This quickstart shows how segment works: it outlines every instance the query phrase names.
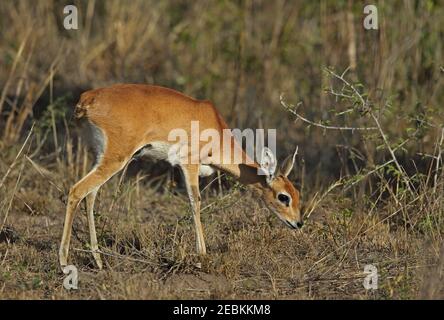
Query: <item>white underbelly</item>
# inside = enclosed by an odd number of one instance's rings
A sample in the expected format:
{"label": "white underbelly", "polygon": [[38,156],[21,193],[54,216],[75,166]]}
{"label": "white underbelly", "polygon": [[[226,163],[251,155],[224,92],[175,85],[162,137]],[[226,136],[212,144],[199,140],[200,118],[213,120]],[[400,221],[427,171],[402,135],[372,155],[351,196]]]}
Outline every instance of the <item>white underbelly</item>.
{"label": "white underbelly", "polygon": [[215,172],[215,171],[211,166],[207,165],[200,165],[199,170],[199,176],[204,177],[205,177],[209,176]]}
{"label": "white underbelly", "polygon": [[137,157],[149,158],[155,160],[167,160],[168,162],[168,152],[171,146],[171,144],[163,142],[152,142],[144,147],[137,153]]}
{"label": "white underbelly", "polygon": [[[181,158],[178,152],[170,152],[170,148],[174,145],[169,143],[163,142],[152,142],[147,145],[138,151],[135,156],[138,157],[147,158],[158,161],[159,160],[164,160],[168,162],[173,166],[178,165],[180,166],[181,164]],[[199,168],[199,175],[203,177],[209,176],[216,171],[210,166],[201,164]],[[182,160],[187,160],[187,157],[183,157]]]}

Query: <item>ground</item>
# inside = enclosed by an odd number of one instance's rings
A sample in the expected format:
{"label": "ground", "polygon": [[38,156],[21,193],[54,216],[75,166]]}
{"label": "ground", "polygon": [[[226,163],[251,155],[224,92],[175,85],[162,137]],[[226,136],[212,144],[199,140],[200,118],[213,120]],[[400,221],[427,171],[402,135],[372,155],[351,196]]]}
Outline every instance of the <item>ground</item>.
{"label": "ground", "polygon": [[[259,299],[400,299],[424,297],[436,298],[443,297],[442,276],[443,261],[439,261],[439,242],[431,237],[409,229],[397,220],[390,207],[369,208],[364,203],[355,203],[343,195],[333,193],[324,200],[307,220],[303,229],[295,231],[288,228],[262,206],[249,191],[238,188],[224,189],[220,192],[208,188],[203,193],[202,217],[206,237],[208,253],[204,258],[195,254],[193,227],[186,196],[181,186],[170,187],[166,178],[157,185],[149,184],[138,176],[126,179],[121,183],[120,176],[115,177],[101,189],[96,204],[96,225],[105,266],[103,270],[98,270],[90,253],[88,229],[84,205],[81,206],[75,219],[73,239],[68,261],[79,269],[78,290],[66,291],[63,286],[64,275],[58,264],[58,249],[62,231],[66,198],[56,189],[65,178],[63,174],[43,175],[26,161],[21,176],[14,170],[8,178],[10,187],[5,199],[14,194],[14,198],[7,210],[6,226],[0,236],[0,299]],[[363,285],[365,276],[364,267],[369,264],[376,266],[378,271],[378,290],[366,290]],[[15,179],[20,179],[19,187],[14,193]]]}

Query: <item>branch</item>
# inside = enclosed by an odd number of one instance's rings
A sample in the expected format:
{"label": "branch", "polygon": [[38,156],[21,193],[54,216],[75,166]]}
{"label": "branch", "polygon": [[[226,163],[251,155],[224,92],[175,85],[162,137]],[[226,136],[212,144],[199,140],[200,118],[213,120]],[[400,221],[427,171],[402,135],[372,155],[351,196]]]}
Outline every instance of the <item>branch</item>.
{"label": "branch", "polygon": [[350,89],[352,90],[361,103],[364,110],[367,109],[370,115],[374,121],[376,125],[380,135],[396,166],[398,170],[402,175],[402,177],[406,186],[413,195],[414,193],[410,185],[410,182],[405,171],[401,166],[398,161],[394,152],[383,130],[378,118],[377,118],[372,110],[369,110],[367,101],[364,98],[361,93],[357,90],[355,86],[348,82],[344,77],[345,72],[341,75],[337,74],[331,70],[327,69],[327,72],[333,76],[338,79],[343,83]]}
{"label": "branch", "polygon": [[288,105],[285,101],[282,93],[280,96],[280,101],[283,107],[297,117],[297,118],[310,125],[329,130],[353,131],[358,130],[377,130],[377,127],[354,127],[342,126],[344,127],[336,126],[329,126],[318,122],[314,122],[304,117],[296,112],[296,108],[292,105]]}

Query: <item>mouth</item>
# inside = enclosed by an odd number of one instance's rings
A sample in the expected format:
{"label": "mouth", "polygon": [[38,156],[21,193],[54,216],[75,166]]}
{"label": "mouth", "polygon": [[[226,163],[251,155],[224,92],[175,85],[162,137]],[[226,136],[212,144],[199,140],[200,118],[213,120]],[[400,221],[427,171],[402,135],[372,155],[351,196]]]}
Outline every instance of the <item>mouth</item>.
{"label": "mouth", "polygon": [[294,230],[302,228],[303,224],[302,222],[293,222],[293,223],[287,220],[283,220],[284,223],[289,227]]}
{"label": "mouth", "polygon": [[284,223],[289,227],[292,229],[294,229],[294,230],[298,228],[292,224],[287,220],[284,220]]}
{"label": "mouth", "polygon": [[288,227],[294,230],[301,229],[304,223],[301,221],[302,222],[297,221],[291,222],[291,221],[286,219],[282,217],[281,216],[277,211],[270,208],[269,209],[269,210],[275,213],[279,219],[280,220]]}

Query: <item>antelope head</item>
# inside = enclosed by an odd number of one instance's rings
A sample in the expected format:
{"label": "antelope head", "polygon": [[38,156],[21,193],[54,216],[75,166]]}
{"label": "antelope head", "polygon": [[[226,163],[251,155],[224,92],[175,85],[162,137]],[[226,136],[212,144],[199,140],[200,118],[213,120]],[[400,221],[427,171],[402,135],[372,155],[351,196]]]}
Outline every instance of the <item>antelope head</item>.
{"label": "antelope head", "polygon": [[260,166],[262,172],[265,176],[266,183],[262,185],[262,199],[268,209],[277,215],[279,219],[283,221],[288,227],[295,229],[301,228],[303,225],[302,213],[300,207],[300,193],[290,181],[288,177],[293,168],[298,149],[284,160],[280,166],[277,165],[277,160],[269,148],[263,148]]}

